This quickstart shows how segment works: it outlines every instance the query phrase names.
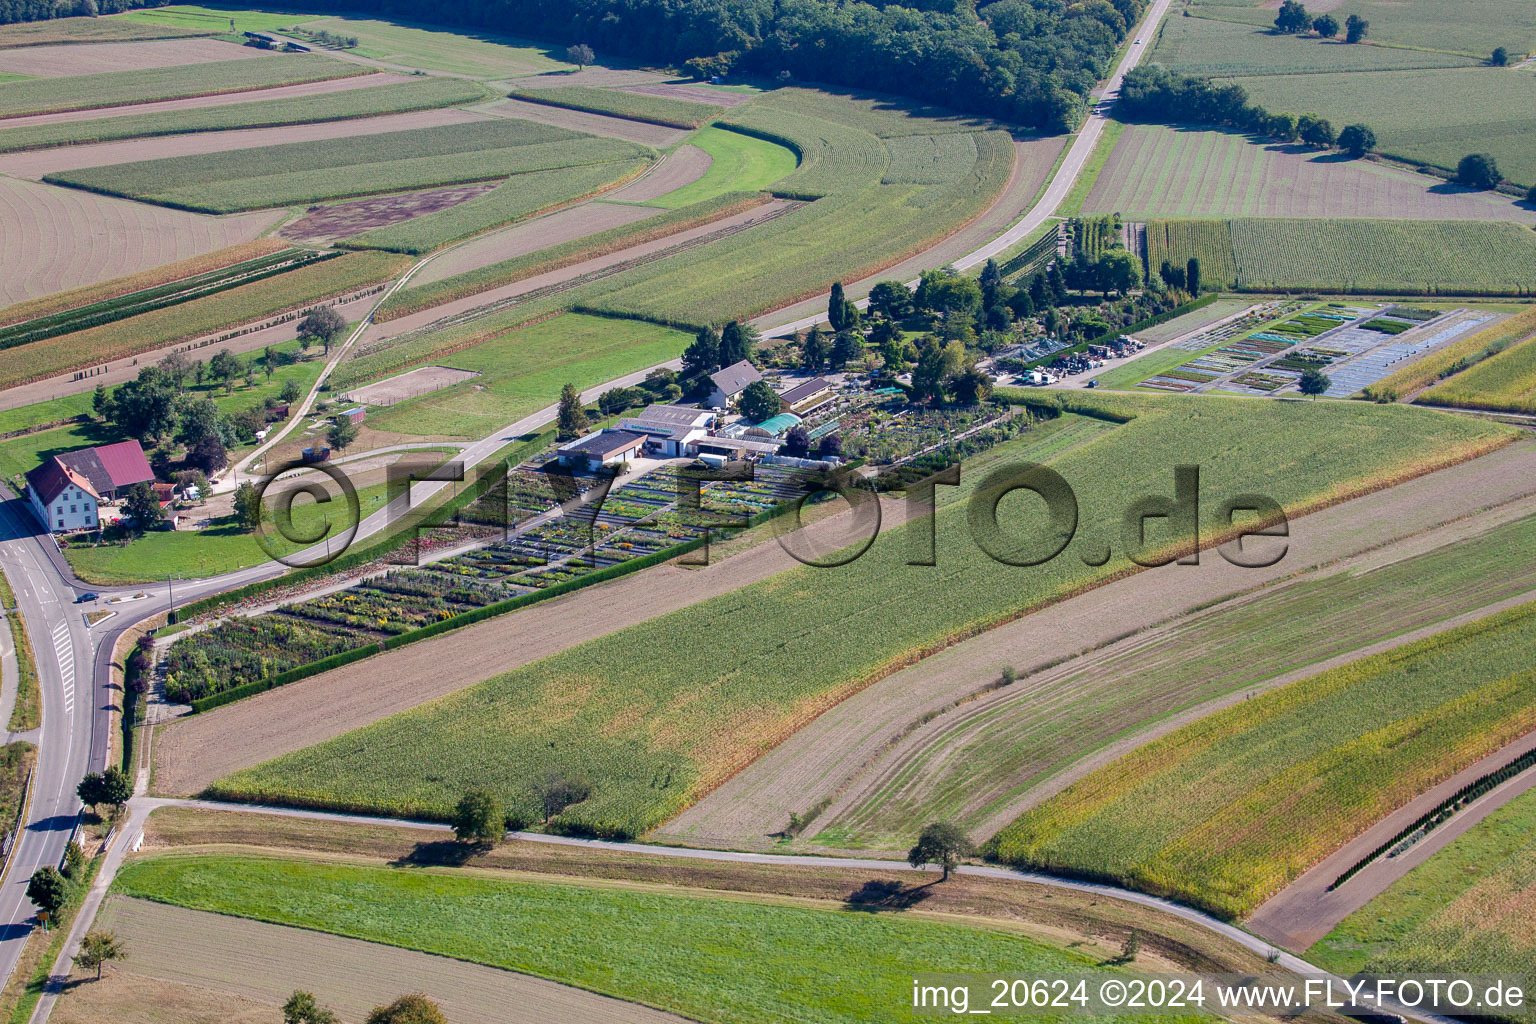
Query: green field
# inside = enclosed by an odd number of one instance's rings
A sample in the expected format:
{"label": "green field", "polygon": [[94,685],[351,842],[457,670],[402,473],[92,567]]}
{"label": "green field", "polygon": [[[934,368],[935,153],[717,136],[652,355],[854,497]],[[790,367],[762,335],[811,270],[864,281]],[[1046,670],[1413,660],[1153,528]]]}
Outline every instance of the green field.
{"label": "green field", "polygon": [[1510,317],[1428,354],[1378,382],[1374,390],[1405,395],[1477,363],[1501,351],[1536,329],[1536,307],[1521,307]]}
{"label": "green field", "polygon": [[1486,152],[1495,156],[1505,177],[1528,186],[1536,182],[1536,75],[1500,69],[1478,68],[1381,72],[1368,75],[1348,74],[1280,75],[1232,79],[1248,91],[1251,101],[1275,112],[1316,113],[1331,120],[1336,128],[1351,123],[1367,123],[1377,135],[1379,152],[1450,169],[1467,153]]}
{"label": "green field", "polygon": [[706,127],[691,135],[687,141],[708,153],[712,161],[708,169],[698,180],[647,202],[648,205],[677,209],[733,192],[764,191],[796,170],[797,162],[794,152],[773,142],[716,127]]}
{"label": "green field", "polygon": [[456,79],[436,78],[290,99],[260,101],[165,112],[56,123],[0,130],[0,152],[133,138],[332,121],[451,106],[479,101],[488,94],[481,85]]}
{"label": "green field", "polygon": [[377,429],[409,434],[479,438],[557,401],[563,384],[570,382],[581,391],[634,370],[679,356],[692,338],[682,332],[638,321],[565,314],[439,359],[439,364],[479,372],[482,376],[451,388],[370,413],[368,424]]}
{"label": "green field", "polygon": [[[1007,964],[1010,971],[1044,975],[1104,969],[1094,958],[973,920],[946,920],[915,914],[845,913],[838,904],[720,896],[694,891],[524,881],[447,872],[326,864],[263,857],[171,856],[133,861],[118,874],[112,889],[124,895],[395,945],[543,977],[681,1014],[690,1020],[747,1024],[811,1021],[826,1024],[925,1019],[910,1012],[913,963],[944,972],[982,972]],[[1078,1017],[1092,1024],[1106,1024],[1117,1017]],[[1041,1014],[1042,1021],[1068,1020]]]}
{"label": "green field", "polygon": [[1527,518],[1424,553],[1361,570],[1318,574],[1271,587],[1255,599],[1236,601],[1147,635],[1122,655],[1019,684],[1024,692],[974,718],[955,711],[956,722],[919,751],[902,759],[901,770],[875,791],[826,824],[813,841],[824,845],[904,848],[923,823],[937,819],[955,823],[975,834],[1042,782],[1108,744],[1214,697],[1243,690],[1413,630],[1433,626],[1508,598],[1536,593],[1536,518]]}
{"label": "green field", "polygon": [[1514,974],[1527,971],[1536,955],[1536,940],[1529,926],[1536,913],[1536,792],[1528,792],[1495,811],[1343,921],[1306,953],[1307,958],[1328,970],[1350,975],[1363,969],[1383,976],[1428,975],[1449,972]]}
{"label": "green field", "polygon": [[1454,407],[1530,413],[1536,412],[1536,336],[1532,336],[1425,391],[1417,400],[1425,404],[1445,405]]}
{"label": "green field", "polygon": [[[1465,53],[1478,58],[1487,56],[1496,46],[1505,45],[1512,54],[1525,54],[1536,48],[1536,11],[1522,0],[1465,0],[1451,5],[1439,0],[1344,0],[1329,11],[1342,25],[1351,13],[1370,21],[1369,39],[1374,43],[1420,49]],[[1209,0],[1192,8],[1199,16],[1239,21],[1258,26],[1273,26],[1276,11],[1266,0]]]}
{"label": "green field", "polygon": [[470,29],[457,31],[423,25],[409,25],[386,21],[349,18],[302,22],[302,28],[311,32],[325,31],[358,38],[359,46],[350,52],[394,64],[479,78],[508,78],[573,70],[573,66],[564,60],[564,45],[552,47],[535,43],[523,38]]}
{"label": "green field", "polygon": [[443,245],[523,219],[550,208],[580,199],[640,173],[648,161],[632,158],[516,174],[490,192],[453,206],[388,226],[370,230],[346,240],[345,248],[375,248],[415,254],[427,253]]}
{"label": "green field", "polygon": [[351,253],[198,299],[73,333],[26,345],[9,352],[0,373],[0,386],[8,386],[135,353],[247,323],[386,280],[401,272],[409,262],[403,257],[381,253]]}
{"label": "green field", "polygon": [[502,178],[521,173],[650,156],[649,149],[619,140],[602,139],[532,122],[498,119],[265,148],[260,163],[253,163],[247,151],[233,151],[128,163],[49,174],[46,181],[172,206],[217,213],[310,202],[325,199]]}
{"label": "green field", "polygon": [[1151,59],[1180,74],[1207,77],[1454,67],[1471,65],[1470,58],[1435,52],[1377,46],[1347,45],[1313,36],[1277,36],[1266,27],[1197,17],[1172,17],[1164,20]]}
{"label": "green field", "polygon": [[28,114],[100,108],[178,98],[236,92],[367,74],[370,70],[354,64],[315,54],[285,54],[207,63],[56,78],[26,80],[0,85],[0,116],[8,117]]}
{"label": "green field", "polygon": [[1190,256],[1200,258],[1203,277],[1209,286],[1262,291],[1317,291],[1338,294],[1530,294],[1536,277],[1536,231],[1519,224],[1492,222],[1283,219],[1244,219],[1225,221],[1152,221],[1147,223],[1147,260],[1155,268],[1165,259],[1182,266]]}
{"label": "green field", "polygon": [[510,95],[514,98],[668,126],[688,129],[697,128],[721,112],[724,106],[675,99],[647,94],[582,86],[562,86],[551,88],[513,90]]}
{"label": "green field", "polygon": [[1536,604],[1529,604],[1327,672],[1205,717],[1098,770],[1023,815],[995,837],[995,853],[1007,863],[1106,879],[1192,903],[1231,919],[1245,915],[1352,836],[1440,781],[1536,727],[1536,672],[1530,671],[1529,645],[1536,641]]}
{"label": "green field", "polygon": [[759,202],[759,198],[749,193],[729,193],[649,218],[547,247],[539,251],[471,270],[432,282],[403,289],[387,299],[375,320],[382,322],[544,272],[560,268],[669,234],[683,231],[745,210]]}
{"label": "green field", "polygon": [[7,48],[68,43],[117,42],[212,34],[214,29],[195,30],[167,25],[159,27],[120,19],[82,16],[16,23],[0,26],[0,48]]}
{"label": "green field", "polygon": [[171,5],[173,6],[135,10],[101,20],[141,26],[174,27],[226,35],[231,33],[230,20],[234,21],[234,35],[249,31],[272,32],[300,23],[306,15],[228,8],[212,8],[196,5]]}
{"label": "green field", "polygon": [[[805,567],[593,641],[319,746],[268,762],[220,781],[210,790],[229,797],[374,809],[394,814],[442,817],[467,785],[491,785],[527,814],[531,781],[549,770],[582,775],[596,786],[592,798],[563,812],[556,826],[620,835],[640,834],[666,820],[824,709],[923,651],[969,635],[1126,568],[1121,551],[1101,568],[1087,567],[1072,551],[1029,570],[1005,566],[983,553],[969,534],[964,503],[956,501],[938,512],[936,569],[908,565],[909,548],[898,528],[837,571]],[[1253,403],[1241,399],[1097,396],[1072,399],[1087,409],[1134,419],[1051,461],[1078,494],[1080,541],[1092,547],[1118,534],[1121,512],[1136,495],[1168,492],[1173,464],[1198,461],[1206,495],[1267,492],[1293,513],[1507,441],[1511,433],[1493,425],[1413,409],[1350,403]],[[1000,507],[1002,529],[1016,531],[1031,512],[1023,501]],[[1028,433],[998,457],[1032,458]]]}

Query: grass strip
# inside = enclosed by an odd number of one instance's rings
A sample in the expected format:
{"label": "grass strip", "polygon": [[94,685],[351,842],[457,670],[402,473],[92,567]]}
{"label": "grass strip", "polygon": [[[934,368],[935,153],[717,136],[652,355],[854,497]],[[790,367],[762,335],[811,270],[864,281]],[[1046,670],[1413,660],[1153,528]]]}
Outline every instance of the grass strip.
{"label": "grass strip", "polygon": [[11,634],[18,668],[17,694],[8,725],[10,732],[26,732],[40,727],[40,692],[34,654],[26,632],[24,620],[8,581],[0,573],[0,603],[6,610],[6,616]]}

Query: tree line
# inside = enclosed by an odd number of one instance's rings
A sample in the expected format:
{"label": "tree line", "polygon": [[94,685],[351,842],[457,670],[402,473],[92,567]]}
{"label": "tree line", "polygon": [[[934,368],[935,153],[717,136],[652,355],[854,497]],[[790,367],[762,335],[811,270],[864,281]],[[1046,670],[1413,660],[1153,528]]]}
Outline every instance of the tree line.
{"label": "tree line", "polygon": [[[453,3],[412,0],[320,0],[306,8],[316,13],[363,13],[575,42],[590,61],[591,49],[690,69],[699,75],[740,72],[785,82],[799,80],[888,92],[1053,133],[1073,129],[1086,109],[1087,97],[1142,14],[1146,0],[996,0],[976,6],[972,0],[912,0],[908,6],[820,0],[714,0],[710,3],[678,3],[673,0],[463,0]],[[0,22],[38,20],[76,12],[70,3],[58,8],[52,0],[0,0]],[[103,13],[162,3],[98,0]]]}

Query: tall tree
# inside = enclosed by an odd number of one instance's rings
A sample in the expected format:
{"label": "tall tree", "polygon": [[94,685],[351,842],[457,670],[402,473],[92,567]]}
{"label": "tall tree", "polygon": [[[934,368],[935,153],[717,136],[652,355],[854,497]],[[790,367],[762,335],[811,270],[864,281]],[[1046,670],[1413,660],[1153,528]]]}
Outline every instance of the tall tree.
{"label": "tall tree", "polygon": [[92,406],[93,412],[97,418],[105,420],[110,418],[111,412],[111,399],[104,385],[99,383],[93,391]]}
{"label": "tall tree", "polygon": [[828,349],[823,335],[818,326],[813,326],[804,337],[801,344],[801,365],[803,369],[812,372],[819,372],[825,363],[828,355]]}
{"label": "tall tree", "polygon": [[73,958],[75,964],[87,970],[94,968],[96,972],[96,981],[101,979],[103,965],[107,962],[125,959],[127,955],[120,942],[113,932],[101,930],[91,930],[82,938],[79,951]]}
{"label": "tall tree", "polygon": [[896,281],[882,281],[874,285],[869,294],[869,311],[896,321],[902,319],[912,310],[912,293],[904,283]]}
{"label": "tall tree", "polygon": [[1462,158],[1458,165],[1456,180],[1458,184],[1477,189],[1487,190],[1496,188],[1503,179],[1494,157],[1487,153],[1469,154]]}
{"label": "tall tree", "polygon": [[452,826],[457,840],[463,843],[475,845],[493,845],[501,839],[505,831],[505,816],[495,795],[486,790],[477,788],[466,791],[457,804],[452,819]]}
{"label": "tall tree", "polygon": [[1314,399],[1319,395],[1325,394],[1331,383],[1330,379],[1318,369],[1314,367],[1304,370],[1299,381],[1299,389],[1302,394],[1310,396]]}
{"label": "tall tree", "polygon": [[237,487],[233,497],[236,520],[248,530],[253,530],[261,523],[262,505],[260,494],[249,481],[244,481]]}
{"label": "tall tree", "polygon": [[589,429],[589,423],[579,394],[573,383],[568,383],[563,386],[560,397],[557,424],[557,435],[562,440],[569,440],[579,437]]}
{"label": "tall tree", "polygon": [[755,327],[735,320],[726,323],[721,335],[720,350],[720,366],[730,366],[742,361],[754,361],[755,352],[759,336]]}
{"label": "tall tree", "polygon": [[339,452],[344,452],[357,440],[359,433],[359,427],[347,416],[338,415],[334,420],[328,430],[327,441],[330,447]]}
{"label": "tall tree", "polygon": [[1502,46],[1498,46],[1492,52],[1489,61],[1490,66],[1499,67],[1506,67],[1509,63],[1509,54],[1507,49]]}
{"label": "tall tree", "polygon": [[332,306],[327,305],[314,308],[298,324],[298,334],[301,339],[306,338],[320,341],[327,356],[332,343],[345,329],[347,325],[346,319]]}
{"label": "tall tree", "polygon": [[148,482],[140,482],[131,486],[127,492],[122,505],[124,517],[139,531],[148,530],[163,520],[163,512],[159,501]]}
{"label": "tall tree", "polygon": [[448,1024],[447,1020],[437,1004],[423,994],[415,993],[402,996],[387,1006],[375,1007],[366,1019],[365,1024]]}
{"label": "tall tree", "polygon": [[595,54],[592,48],[583,42],[568,47],[566,53],[568,62],[578,65],[578,71],[595,62]]}
{"label": "tall tree", "polygon": [[282,1007],[284,1024],[339,1024],[339,1020],[334,1012],[320,1005],[312,993],[295,990]]}
{"label": "tall tree", "polygon": [[36,869],[30,878],[26,892],[27,897],[43,913],[50,919],[54,919],[67,898],[69,889],[67,881],[57,869],[50,864]]}
{"label": "tall tree", "polygon": [[274,348],[269,345],[264,348],[262,357],[264,373],[268,381],[270,381],[276,368],[277,358],[277,354]]}
{"label": "tall tree", "polygon": [[1112,290],[1122,297],[1128,292],[1138,287],[1141,283],[1141,264],[1139,259],[1127,250],[1122,248],[1115,248],[1104,253],[1099,259],[1097,268],[1100,287],[1106,290]]}
{"label": "tall tree", "polygon": [[1303,114],[1298,119],[1298,130],[1301,140],[1308,145],[1320,148],[1330,147],[1335,141],[1334,131],[1329,121],[1316,115],[1310,114]]}
{"label": "tall tree", "polygon": [[234,379],[241,371],[241,361],[228,349],[222,349],[212,357],[209,363],[209,374],[213,380],[223,384],[228,392],[232,392]]}
{"label": "tall tree", "polygon": [[836,335],[832,348],[831,361],[834,369],[842,370],[848,363],[861,359],[864,349],[862,340],[858,334],[850,329]]}
{"label": "tall tree", "polygon": [[1346,31],[1346,42],[1352,44],[1359,43],[1366,38],[1369,27],[1369,22],[1357,15],[1351,14],[1346,19],[1345,25]]}
{"label": "tall tree", "polygon": [[737,398],[738,407],[743,416],[755,422],[761,422],[777,414],[780,410],[780,403],[777,395],[766,381],[759,380],[747,386]]}
{"label": "tall tree", "polygon": [[720,367],[720,337],[713,327],[707,325],[699,329],[694,339],[685,350],[682,356],[682,365],[684,376],[694,376],[716,372]]}
{"label": "tall tree", "polygon": [[1313,19],[1312,26],[1320,37],[1331,39],[1337,36],[1340,30],[1340,25],[1336,18],[1329,14],[1325,14]]}
{"label": "tall tree", "polygon": [[1310,27],[1311,19],[1305,7],[1296,0],[1284,0],[1279,9],[1275,22],[1275,27],[1278,32],[1289,34],[1295,34],[1305,32]]}
{"label": "tall tree", "polygon": [[828,309],[828,321],[833,333],[840,332],[848,329],[847,315],[848,305],[842,283],[838,281],[831,285]]}
{"label": "tall tree", "polygon": [[1345,127],[1339,134],[1338,145],[1352,157],[1358,159],[1375,149],[1377,142],[1374,132],[1367,126],[1360,124],[1354,124]]}
{"label": "tall tree", "polygon": [[924,827],[916,844],[908,852],[908,863],[915,868],[920,868],[928,864],[939,864],[943,870],[943,881],[947,881],[954,866],[961,860],[972,855],[975,849],[964,832],[952,824],[944,822],[934,822]]}
{"label": "tall tree", "polygon": [[1193,295],[1198,296],[1201,292],[1202,285],[1201,272],[1201,264],[1198,257],[1190,257],[1187,262],[1185,272],[1187,290]]}

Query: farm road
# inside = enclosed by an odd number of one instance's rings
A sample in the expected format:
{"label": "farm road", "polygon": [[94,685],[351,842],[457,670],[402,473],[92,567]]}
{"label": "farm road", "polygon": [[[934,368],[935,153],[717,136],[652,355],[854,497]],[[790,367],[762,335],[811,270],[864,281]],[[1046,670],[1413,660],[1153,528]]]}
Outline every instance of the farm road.
{"label": "farm road", "polygon": [[[1292,520],[1287,557],[1269,569],[1239,569],[1210,551],[1198,567],[1169,565],[1117,580],[973,637],[877,682],[825,712],[654,833],[662,841],[731,848],[766,848],[794,812],[803,813],[827,799],[833,802],[817,821],[825,824],[887,781],[911,754],[946,730],[954,719],[942,714],[921,727],[924,718],[966,701],[997,679],[1001,665],[1015,665],[1020,681],[968,705],[964,711],[991,710],[1054,677],[1063,655],[1088,653],[1210,605],[1317,566],[1396,542],[1433,528],[1536,494],[1536,443],[1522,441],[1480,458]],[[988,821],[986,836],[1028,804],[1010,804]]]}

